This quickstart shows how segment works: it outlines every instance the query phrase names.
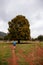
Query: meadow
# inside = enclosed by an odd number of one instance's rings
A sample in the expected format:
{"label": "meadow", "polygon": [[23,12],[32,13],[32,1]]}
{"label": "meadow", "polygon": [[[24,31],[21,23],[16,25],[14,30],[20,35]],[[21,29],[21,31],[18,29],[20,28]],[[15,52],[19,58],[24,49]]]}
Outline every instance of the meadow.
{"label": "meadow", "polygon": [[0,65],[8,65],[8,60],[11,56],[11,52],[10,45],[5,43],[0,43]]}
{"label": "meadow", "polygon": [[[15,55],[16,57],[15,58],[16,59],[17,65],[43,65],[43,42],[39,42],[39,43],[29,43],[29,44],[16,44],[16,48],[14,49]],[[12,60],[13,58],[11,58],[12,57],[12,51],[13,50],[12,47],[14,47],[13,44],[10,43],[0,43],[0,65],[11,65],[10,62],[12,62],[11,60]],[[13,65],[13,64],[12,65]]]}

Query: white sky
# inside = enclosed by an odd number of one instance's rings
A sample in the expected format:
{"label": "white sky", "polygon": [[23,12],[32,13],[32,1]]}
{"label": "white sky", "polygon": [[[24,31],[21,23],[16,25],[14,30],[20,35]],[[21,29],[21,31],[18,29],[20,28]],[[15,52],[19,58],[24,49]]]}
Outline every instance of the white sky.
{"label": "white sky", "polygon": [[37,37],[37,36],[42,34],[43,36],[43,0],[0,0],[0,31],[7,32],[8,32],[7,28],[8,30],[8,21],[9,21],[17,15],[22,15],[27,16],[25,17],[29,20],[31,32],[31,37],[35,37],[33,38]]}

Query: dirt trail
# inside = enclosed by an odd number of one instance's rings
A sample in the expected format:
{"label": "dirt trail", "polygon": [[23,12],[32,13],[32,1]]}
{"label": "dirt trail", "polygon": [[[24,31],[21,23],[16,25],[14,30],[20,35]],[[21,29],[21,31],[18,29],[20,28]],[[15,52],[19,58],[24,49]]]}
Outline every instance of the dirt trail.
{"label": "dirt trail", "polygon": [[12,56],[13,64],[11,65],[17,65],[17,61],[15,53],[15,48],[16,47],[12,46]]}
{"label": "dirt trail", "polygon": [[15,48],[12,44],[10,47],[11,48],[12,56],[9,60],[10,64],[9,62],[9,65],[18,65],[17,62],[17,58],[15,52]]}

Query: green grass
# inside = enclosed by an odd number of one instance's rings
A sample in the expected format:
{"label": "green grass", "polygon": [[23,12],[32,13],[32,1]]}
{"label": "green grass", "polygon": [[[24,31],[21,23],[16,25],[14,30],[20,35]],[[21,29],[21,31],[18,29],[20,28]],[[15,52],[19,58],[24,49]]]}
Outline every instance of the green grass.
{"label": "green grass", "polygon": [[39,42],[38,46],[39,45],[42,49],[43,47],[43,42]]}
{"label": "green grass", "polygon": [[23,54],[27,55],[28,53],[32,52],[35,47],[35,44],[17,44],[16,47],[16,52],[18,52],[20,48],[23,52]]}
{"label": "green grass", "polygon": [[8,65],[7,59],[11,57],[11,48],[10,50],[9,44],[5,43],[0,43],[0,65]]}

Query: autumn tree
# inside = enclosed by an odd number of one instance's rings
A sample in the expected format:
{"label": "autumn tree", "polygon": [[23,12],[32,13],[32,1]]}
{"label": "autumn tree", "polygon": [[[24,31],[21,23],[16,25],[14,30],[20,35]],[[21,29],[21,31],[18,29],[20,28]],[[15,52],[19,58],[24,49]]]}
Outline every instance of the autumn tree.
{"label": "autumn tree", "polygon": [[9,32],[9,35],[11,40],[18,40],[18,43],[20,43],[20,40],[30,40],[30,27],[29,29],[30,26],[29,21],[24,17],[26,16],[19,15],[17,16],[10,21],[8,22],[9,26],[9,30],[8,28]]}

